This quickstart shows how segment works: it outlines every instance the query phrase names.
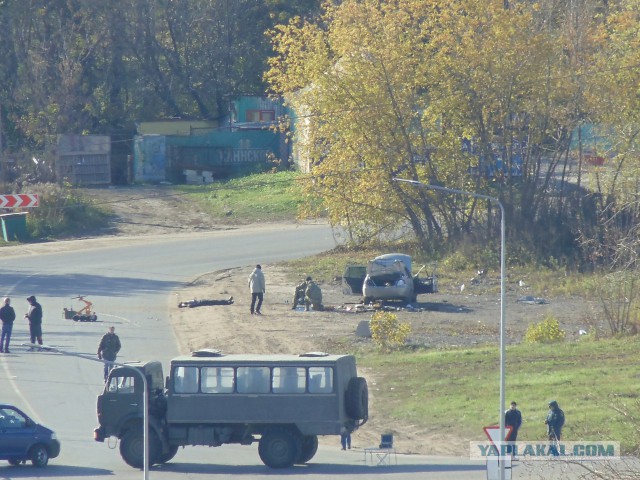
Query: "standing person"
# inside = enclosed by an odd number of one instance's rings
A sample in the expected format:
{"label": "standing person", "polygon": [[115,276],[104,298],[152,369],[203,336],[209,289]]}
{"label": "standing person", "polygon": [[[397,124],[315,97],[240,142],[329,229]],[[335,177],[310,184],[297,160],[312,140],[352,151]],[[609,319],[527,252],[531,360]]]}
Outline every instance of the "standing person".
{"label": "standing person", "polygon": [[[252,272],[248,280],[249,287],[252,295],[252,298],[250,310],[251,314],[262,315],[260,310],[263,302],[263,296],[266,290],[265,287],[265,278],[259,263]],[[257,305],[255,304],[257,299]]]}
{"label": "standing person", "polygon": [[9,349],[9,345],[14,321],[16,317],[15,310],[10,305],[10,297],[5,297],[3,303],[3,305],[0,309],[0,319],[2,322],[2,330],[0,342],[0,353],[10,353]]}
{"label": "standing person", "polygon": [[521,413],[517,408],[517,404],[514,400],[510,403],[510,407],[505,413],[505,426],[512,427],[510,434],[507,436],[506,440],[514,443],[507,445],[507,453],[511,453],[515,450],[513,446],[517,440],[518,431],[522,423],[522,417]]}
{"label": "standing person", "polygon": [[97,355],[99,359],[103,359],[109,361],[104,363],[104,381],[106,382],[109,372],[113,367],[113,363],[116,359],[117,355],[121,348],[121,343],[118,336],[115,333],[115,326],[110,326],[106,334],[104,334],[98,347]]}
{"label": "standing person", "polygon": [[344,427],[342,427],[341,432],[341,444],[342,450],[351,449],[351,433]]}
{"label": "standing person", "polygon": [[555,456],[559,455],[557,448],[557,444],[561,439],[561,434],[562,428],[565,422],[565,417],[564,413],[555,400],[553,400],[548,403],[549,409],[545,422],[547,429],[548,439],[552,442],[552,446],[549,451]]}
{"label": "standing person", "polygon": [[[36,297],[32,295],[27,298],[27,300],[30,305],[29,311],[25,314],[25,318],[29,320],[30,334],[30,340],[31,344],[36,344],[36,339],[39,345],[43,345],[42,336],[42,327],[43,311],[41,305],[37,302]],[[35,350],[31,346],[30,351]]]}

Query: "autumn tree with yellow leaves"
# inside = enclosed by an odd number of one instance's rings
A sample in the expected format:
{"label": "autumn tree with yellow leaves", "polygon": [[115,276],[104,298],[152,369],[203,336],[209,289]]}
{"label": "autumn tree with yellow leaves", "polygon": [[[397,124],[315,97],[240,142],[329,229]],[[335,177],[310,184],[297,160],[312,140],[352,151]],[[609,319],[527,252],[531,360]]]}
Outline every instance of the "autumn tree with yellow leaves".
{"label": "autumn tree with yellow leaves", "polygon": [[[303,184],[309,198],[322,198],[321,204],[309,203],[327,211],[333,225],[344,227],[355,243],[381,238],[407,225],[424,248],[470,236],[496,238],[499,225],[496,208],[482,200],[438,193],[394,182],[394,176],[498,197],[505,206],[509,236],[525,241],[547,254],[568,257],[579,251],[577,239],[593,225],[597,207],[590,198],[592,178],[581,161],[579,128],[588,122],[606,122],[599,109],[613,106],[613,98],[597,97],[603,81],[601,64],[606,58],[609,72],[620,57],[606,57],[617,41],[620,48],[633,37],[638,18],[630,19],[632,0],[612,4],[589,0],[550,1],[456,0],[445,2],[434,0],[348,0],[338,3],[326,2],[322,15],[315,21],[295,20],[271,32],[275,53],[266,77],[274,92],[284,95],[295,111],[296,147],[310,166],[311,180]],[[636,68],[625,76],[630,93],[638,77]],[[619,27],[625,18],[629,23],[612,35],[613,19]],[[624,61],[633,63],[628,51]]]}

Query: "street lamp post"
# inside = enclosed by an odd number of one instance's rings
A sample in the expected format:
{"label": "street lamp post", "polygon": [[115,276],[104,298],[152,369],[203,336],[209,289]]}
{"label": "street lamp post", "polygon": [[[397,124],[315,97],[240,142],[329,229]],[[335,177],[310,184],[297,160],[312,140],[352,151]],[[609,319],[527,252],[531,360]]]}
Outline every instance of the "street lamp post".
{"label": "street lamp post", "polygon": [[[148,410],[147,379],[142,371],[134,368],[133,370],[138,373],[142,380],[143,396],[143,476],[144,480],[149,480],[149,454],[148,431]],[[63,355],[76,357],[105,364],[109,364],[117,366],[128,366],[124,364],[96,358],[95,357],[83,354],[61,350],[55,347],[28,343],[23,344],[23,346],[27,346],[33,348],[41,348],[47,351],[58,353]]]}
{"label": "street lamp post", "polygon": [[[501,244],[500,267],[500,347],[500,408],[499,412],[500,438],[503,442],[505,438],[505,421],[504,417],[505,401],[505,297],[505,213],[503,205],[498,198],[462,190],[427,184],[413,180],[397,178],[393,178],[394,181],[406,183],[423,188],[455,194],[468,196],[493,202],[499,206],[501,213]],[[500,480],[505,480],[505,466],[504,461],[500,461]],[[500,448],[500,458],[502,458],[502,448]]]}

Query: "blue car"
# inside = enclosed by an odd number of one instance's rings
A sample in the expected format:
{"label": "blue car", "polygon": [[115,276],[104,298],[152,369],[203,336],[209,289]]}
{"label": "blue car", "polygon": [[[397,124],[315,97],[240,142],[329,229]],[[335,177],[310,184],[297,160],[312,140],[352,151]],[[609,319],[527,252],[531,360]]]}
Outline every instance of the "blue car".
{"label": "blue car", "polygon": [[57,457],[60,452],[60,443],[53,431],[35,422],[19,409],[13,406],[5,404],[0,404],[0,460],[7,460],[12,465],[18,465],[30,460],[35,467],[43,467],[47,465],[49,459]]}

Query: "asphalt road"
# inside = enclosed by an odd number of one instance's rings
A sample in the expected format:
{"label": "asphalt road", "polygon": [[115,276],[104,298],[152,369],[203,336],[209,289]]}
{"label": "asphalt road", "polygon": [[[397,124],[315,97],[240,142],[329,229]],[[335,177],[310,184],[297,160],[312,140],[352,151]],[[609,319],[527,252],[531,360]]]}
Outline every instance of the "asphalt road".
{"label": "asphalt road", "polygon": [[[204,272],[259,263],[265,264],[300,257],[330,249],[336,244],[327,226],[313,225],[298,227],[281,225],[271,228],[208,233],[184,236],[158,237],[127,242],[116,240],[66,242],[0,249],[0,296],[10,296],[17,315],[13,333],[11,354],[0,354],[0,401],[17,405],[39,422],[55,430],[62,445],[62,453],[44,469],[34,469],[31,465],[14,467],[0,461],[0,479],[49,477],[82,479],[109,477],[128,480],[142,477],[142,472],[128,467],[121,459],[115,443],[108,445],[92,441],[93,430],[96,425],[95,401],[102,388],[102,364],[49,352],[29,352],[22,344],[29,341],[27,322],[22,318],[28,307],[26,296],[36,295],[44,310],[43,336],[45,344],[67,351],[95,357],[98,341],[109,325],[114,325],[124,345],[118,361],[158,359],[165,365],[180,352],[167,317],[167,306],[174,301],[172,293]],[[484,463],[455,458],[397,455],[397,465],[377,467],[378,458],[373,456],[373,466],[361,450],[341,451],[336,447],[322,446],[310,464],[286,470],[269,470],[259,459],[256,446],[228,446],[218,448],[192,447],[181,450],[170,464],[152,468],[149,478],[166,479],[236,478],[253,479],[267,476],[326,479],[341,476],[368,478],[372,476],[402,479],[424,478],[459,480],[487,478]],[[63,319],[62,308],[81,306],[70,297],[85,295],[92,301],[99,318],[94,324]],[[517,478],[541,478],[537,476],[521,476]]]}

